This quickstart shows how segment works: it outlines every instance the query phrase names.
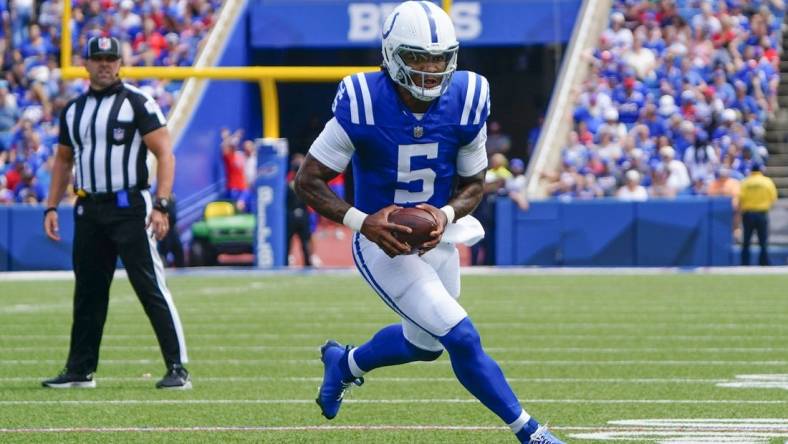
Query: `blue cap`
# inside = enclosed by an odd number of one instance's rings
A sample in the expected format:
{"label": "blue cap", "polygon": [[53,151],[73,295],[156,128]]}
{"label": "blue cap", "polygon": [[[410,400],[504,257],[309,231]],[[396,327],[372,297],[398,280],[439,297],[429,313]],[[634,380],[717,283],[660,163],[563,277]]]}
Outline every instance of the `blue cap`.
{"label": "blue cap", "polygon": [[521,170],[525,168],[525,164],[523,160],[518,158],[514,158],[510,160],[510,169],[521,169]]}

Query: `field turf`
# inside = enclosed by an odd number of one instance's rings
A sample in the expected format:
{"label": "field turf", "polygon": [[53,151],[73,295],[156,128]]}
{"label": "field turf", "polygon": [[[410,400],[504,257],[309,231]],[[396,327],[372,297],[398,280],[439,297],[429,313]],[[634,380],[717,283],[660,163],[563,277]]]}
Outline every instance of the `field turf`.
{"label": "field turf", "polygon": [[[380,327],[398,320],[357,275],[302,275],[260,276],[237,274],[230,276],[179,275],[168,278],[186,333],[194,390],[178,392],[154,390],[154,383],[165,371],[151,327],[125,278],[115,279],[94,390],[43,390],[39,380],[56,375],[65,362],[71,321],[72,280],[0,281],[0,443],[56,442],[89,443],[122,442],[407,443],[515,443],[512,433],[455,381],[447,355],[434,362],[379,369],[369,374],[365,385],[353,391],[335,421],[322,419],[314,400],[322,372],[318,348],[328,337],[359,345]],[[486,349],[499,363],[528,411],[570,443],[638,442],[643,443],[788,443],[788,276],[680,274],[650,275],[539,275],[496,274],[464,276],[462,302],[479,329]]]}

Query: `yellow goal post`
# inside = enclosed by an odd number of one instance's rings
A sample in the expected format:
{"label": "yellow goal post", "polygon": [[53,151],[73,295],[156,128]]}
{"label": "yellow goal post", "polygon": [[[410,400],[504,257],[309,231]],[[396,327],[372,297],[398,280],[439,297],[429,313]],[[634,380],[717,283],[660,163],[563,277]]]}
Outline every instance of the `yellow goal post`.
{"label": "yellow goal post", "polygon": [[[255,81],[260,86],[263,115],[263,137],[280,138],[279,113],[279,104],[277,90],[277,82],[330,82],[340,80],[346,76],[359,72],[371,72],[379,70],[380,66],[254,66],[232,67],[122,67],[120,73],[123,78],[142,79],[150,78],[161,79],[179,79],[196,78],[218,80]],[[64,0],[63,5],[61,40],[61,74],[64,79],[88,78],[88,74],[84,67],[71,66],[72,51],[71,20],[71,0]],[[442,0],[442,6],[447,12],[451,10],[453,0]]]}

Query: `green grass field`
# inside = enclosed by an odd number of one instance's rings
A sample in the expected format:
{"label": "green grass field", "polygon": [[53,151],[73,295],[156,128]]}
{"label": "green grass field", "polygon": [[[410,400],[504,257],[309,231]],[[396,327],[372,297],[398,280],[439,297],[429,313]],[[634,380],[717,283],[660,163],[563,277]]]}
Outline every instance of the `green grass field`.
{"label": "green grass field", "polygon": [[[168,279],[185,328],[195,389],[183,392],[157,391],[152,386],[165,371],[151,327],[125,278],[114,283],[95,390],[56,390],[40,388],[40,380],[54,375],[62,368],[67,351],[71,311],[72,281],[0,282],[0,442],[133,442],[408,443],[516,443],[510,432],[454,380],[447,355],[437,361],[383,369],[370,373],[364,386],[354,391],[334,421],[323,420],[313,400],[323,372],[317,348],[328,338],[358,344],[396,318],[358,276],[341,275],[197,277],[181,275]],[[485,347],[499,363],[529,412],[549,425],[558,435],[573,443],[637,442],[644,443],[788,443],[788,275],[739,276],[678,274],[674,275],[500,275],[464,277],[462,301],[481,332]]]}

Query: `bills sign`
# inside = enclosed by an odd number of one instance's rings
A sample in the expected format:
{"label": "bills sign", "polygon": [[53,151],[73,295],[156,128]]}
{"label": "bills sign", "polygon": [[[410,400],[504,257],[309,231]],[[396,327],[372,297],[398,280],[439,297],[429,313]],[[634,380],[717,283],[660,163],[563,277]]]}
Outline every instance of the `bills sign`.
{"label": "bills sign", "polygon": [[[299,47],[374,47],[380,43],[383,21],[400,2],[324,0],[259,0],[251,3],[250,18],[251,44],[252,48]],[[450,13],[455,26],[458,39],[465,45],[478,46],[497,46],[531,44],[545,44],[568,41],[582,0],[478,0],[474,1],[454,1]],[[441,2],[433,1],[440,6]]]}
{"label": "bills sign", "polygon": [[287,255],[286,230],[286,203],[287,189],[286,179],[288,152],[287,140],[265,138],[256,140],[257,158],[257,168],[254,189],[254,206],[256,217],[255,244],[255,263],[258,268],[268,268],[286,266],[285,260]]}

